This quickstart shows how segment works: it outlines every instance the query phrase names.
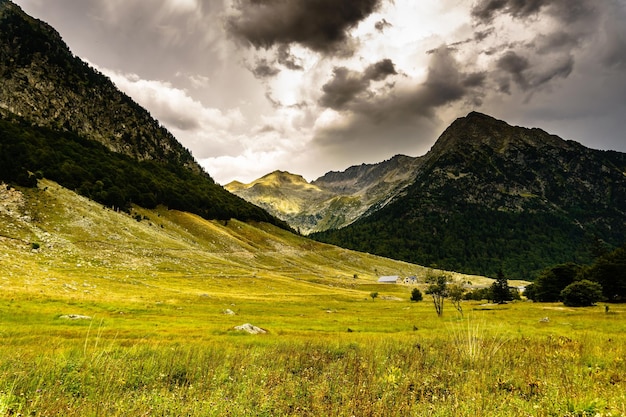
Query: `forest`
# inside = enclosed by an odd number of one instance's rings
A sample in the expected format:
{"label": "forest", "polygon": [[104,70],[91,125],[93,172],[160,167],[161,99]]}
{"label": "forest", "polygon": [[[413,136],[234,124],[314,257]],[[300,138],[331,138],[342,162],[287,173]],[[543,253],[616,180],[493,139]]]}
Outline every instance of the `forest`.
{"label": "forest", "polygon": [[46,178],[57,182],[67,188],[104,205],[127,211],[135,204],[147,208],[153,208],[160,205],[197,214],[209,219],[225,219],[236,218],[241,220],[264,221],[288,228],[286,224],[274,218],[263,210],[226,191],[205,173],[196,173],[182,165],[177,161],[159,162],[151,160],[138,160],[109,150],[102,144],[82,137],[72,132],[62,132],[32,125],[25,120],[0,120],[0,179],[11,184],[30,187],[36,186],[38,178]]}

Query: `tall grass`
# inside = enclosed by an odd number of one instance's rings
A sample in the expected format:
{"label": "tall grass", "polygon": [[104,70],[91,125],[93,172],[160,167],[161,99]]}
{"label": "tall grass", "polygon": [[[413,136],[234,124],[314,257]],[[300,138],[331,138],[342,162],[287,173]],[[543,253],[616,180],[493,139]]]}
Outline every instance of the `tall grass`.
{"label": "tall grass", "polygon": [[394,416],[421,415],[448,416],[501,416],[522,415],[545,416],[616,416],[626,414],[626,345],[623,336],[604,338],[552,336],[504,337],[491,333],[487,325],[468,320],[446,335],[432,337],[412,333],[387,335],[373,334],[339,334],[322,337],[314,335],[287,338],[279,336],[226,336],[185,344],[183,338],[175,341],[122,346],[114,339],[105,341],[93,328],[86,338],[66,348],[41,353],[31,350],[9,356],[5,346],[0,371],[0,415],[76,416],[181,415],[216,416]]}

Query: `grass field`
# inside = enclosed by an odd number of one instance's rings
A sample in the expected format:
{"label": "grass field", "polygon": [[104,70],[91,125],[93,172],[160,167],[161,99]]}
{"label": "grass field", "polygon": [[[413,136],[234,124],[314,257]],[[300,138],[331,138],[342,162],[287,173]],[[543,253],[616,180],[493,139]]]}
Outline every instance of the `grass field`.
{"label": "grass field", "polygon": [[[0,416],[439,416],[626,416],[626,307],[618,305],[573,309],[557,304],[514,303],[496,306],[472,302],[463,303],[463,318],[447,303],[440,319],[429,301],[410,303],[410,286],[376,284],[377,275],[426,275],[426,268],[348,251],[312,242],[266,225],[211,222],[184,213],[162,210],[121,214],[99,206],[49,182],[42,182],[39,190],[2,192],[0,201]],[[242,323],[253,323],[269,333],[253,335],[233,330]],[[454,279],[480,284],[490,282],[484,278],[455,275]],[[380,293],[374,301],[368,294]]]}

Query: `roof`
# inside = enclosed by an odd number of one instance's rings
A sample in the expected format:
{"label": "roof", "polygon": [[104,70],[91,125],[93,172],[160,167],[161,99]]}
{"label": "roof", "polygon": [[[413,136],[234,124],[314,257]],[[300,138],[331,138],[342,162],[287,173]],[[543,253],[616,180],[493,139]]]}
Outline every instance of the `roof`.
{"label": "roof", "polygon": [[378,280],[379,283],[396,283],[399,277],[397,276],[381,276]]}

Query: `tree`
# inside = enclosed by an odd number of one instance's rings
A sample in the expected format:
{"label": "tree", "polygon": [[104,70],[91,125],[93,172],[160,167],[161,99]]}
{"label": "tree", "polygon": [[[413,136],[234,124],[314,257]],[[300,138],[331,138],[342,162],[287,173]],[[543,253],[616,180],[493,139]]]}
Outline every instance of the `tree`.
{"label": "tree", "polygon": [[494,303],[502,304],[513,299],[508,284],[508,280],[505,276],[501,269],[497,272],[497,277],[495,281],[491,286],[491,292]]}
{"label": "tree", "polygon": [[580,307],[591,306],[603,298],[602,286],[599,283],[587,280],[581,280],[568,285],[561,293],[560,296],[566,306],[573,307]]}
{"label": "tree", "polygon": [[614,302],[626,301],[626,244],[616,250],[601,257],[595,263],[584,275],[585,278],[599,283],[603,289],[603,293],[607,300]]}
{"label": "tree", "polygon": [[423,296],[421,291],[417,288],[413,288],[412,293],[411,291],[411,296],[410,300],[416,302],[418,302],[423,300]]}
{"label": "tree", "polygon": [[444,300],[448,295],[447,280],[448,279],[447,275],[443,273],[437,274],[431,274],[426,278],[426,282],[429,284],[426,290],[426,294],[431,295],[438,316],[441,316],[443,312]]}
{"label": "tree", "polygon": [[491,289],[492,288],[488,287],[486,288],[479,288],[475,289],[472,291],[465,293],[463,298],[466,300],[473,300],[477,301],[486,300],[492,300]]}
{"label": "tree", "polygon": [[543,270],[535,280],[533,288],[533,300],[543,302],[552,302],[559,301],[561,292],[565,287],[574,282],[582,271],[582,266],[572,263],[567,263],[554,266]]}
{"label": "tree", "polygon": [[378,297],[378,292],[372,292],[370,293],[370,297],[371,297],[373,301]]}
{"label": "tree", "polygon": [[463,316],[463,312],[461,302],[464,298],[465,290],[462,285],[457,283],[454,283],[448,286],[448,295],[451,301],[458,312]]}

